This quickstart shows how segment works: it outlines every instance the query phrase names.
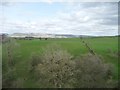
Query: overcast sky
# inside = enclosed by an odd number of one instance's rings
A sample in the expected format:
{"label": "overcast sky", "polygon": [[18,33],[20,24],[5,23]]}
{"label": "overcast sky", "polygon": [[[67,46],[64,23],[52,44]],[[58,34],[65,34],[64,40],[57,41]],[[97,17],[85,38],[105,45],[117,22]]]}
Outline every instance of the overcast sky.
{"label": "overcast sky", "polygon": [[60,34],[68,34],[87,35],[102,35],[100,36],[107,35],[117,35],[118,33],[118,3],[112,2],[87,2],[76,2],[72,3],[62,2],[26,2],[22,3],[3,3],[1,7],[0,5],[0,10],[4,11],[0,13],[0,20],[2,20],[2,22],[0,24],[0,28],[2,28],[2,33],[41,33]]}

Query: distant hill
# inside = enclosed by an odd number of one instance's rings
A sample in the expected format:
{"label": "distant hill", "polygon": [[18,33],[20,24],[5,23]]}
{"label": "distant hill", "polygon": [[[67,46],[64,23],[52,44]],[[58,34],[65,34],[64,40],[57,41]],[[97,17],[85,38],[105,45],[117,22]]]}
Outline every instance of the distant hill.
{"label": "distant hill", "polygon": [[[88,35],[80,35],[66,34],[52,34],[38,33],[15,33],[8,35],[11,37],[15,37],[15,38],[19,37],[17,38],[22,37],[29,37],[42,38],[76,38],[85,37],[83,38],[92,37],[107,37],[105,36],[94,36],[90,35],[92,36]],[[113,37],[111,36],[106,36],[109,37]],[[120,35],[116,35],[116,36],[120,36]]]}

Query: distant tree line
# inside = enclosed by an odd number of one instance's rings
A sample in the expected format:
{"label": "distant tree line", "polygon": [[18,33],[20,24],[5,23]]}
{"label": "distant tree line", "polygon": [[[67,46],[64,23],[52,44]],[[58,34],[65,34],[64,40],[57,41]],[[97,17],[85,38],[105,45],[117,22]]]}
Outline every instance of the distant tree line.
{"label": "distant tree line", "polygon": [[46,40],[49,38],[44,38],[38,37],[40,38],[30,37],[14,37],[14,39],[23,40],[31,40],[36,39],[43,40],[41,39]]}

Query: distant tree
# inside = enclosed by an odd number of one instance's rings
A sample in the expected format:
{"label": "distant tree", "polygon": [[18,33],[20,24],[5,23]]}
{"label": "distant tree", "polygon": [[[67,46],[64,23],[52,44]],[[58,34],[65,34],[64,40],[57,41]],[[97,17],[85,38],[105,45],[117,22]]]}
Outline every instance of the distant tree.
{"label": "distant tree", "polygon": [[39,39],[41,40],[43,38],[40,37]]}
{"label": "distant tree", "polygon": [[48,38],[45,38],[46,41]]}

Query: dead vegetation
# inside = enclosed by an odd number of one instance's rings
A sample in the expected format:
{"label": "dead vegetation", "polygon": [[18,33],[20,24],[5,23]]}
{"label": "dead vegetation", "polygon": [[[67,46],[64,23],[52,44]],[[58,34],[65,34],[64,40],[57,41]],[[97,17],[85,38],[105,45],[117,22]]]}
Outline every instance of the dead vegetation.
{"label": "dead vegetation", "polygon": [[42,85],[43,89],[44,87],[61,88],[67,88],[65,87],[74,88],[74,87],[81,88],[111,88],[116,87],[117,83],[117,82],[114,81],[113,76],[114,72],[113,67],[113,65],[104,63],[99,56],[91,54],[92,53],[83,56],[77,57],[77,58],[73,60],[72,58],[73,56],[66,51],[61,49],[59,46],[55,45],[49,45],[51,46],[47,46],[43,51],[43,53],[41,56],[37,55],[36,54],[34,58],[32,58],[33,62],[35,59],[35,62],[31,63],[31,68],[33,69],[34,66],[34,70],[30,73],[35,73],[35,78],[37,77],[36,82],[37,82]]}
{"label": "dead vegetation", "polygon": [[86,55],[80,58],[78,58],[74,61],[76,61],[76,71],[75,69],[76,83],[77,81],[76,87],[81,88],[104,88],[109,87],[107,88],[114,87],[116,83],[113,79],[113,72],[114,74],[113,65],[111,64],[106,64],[96,55]]}

